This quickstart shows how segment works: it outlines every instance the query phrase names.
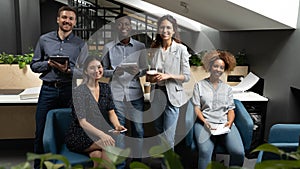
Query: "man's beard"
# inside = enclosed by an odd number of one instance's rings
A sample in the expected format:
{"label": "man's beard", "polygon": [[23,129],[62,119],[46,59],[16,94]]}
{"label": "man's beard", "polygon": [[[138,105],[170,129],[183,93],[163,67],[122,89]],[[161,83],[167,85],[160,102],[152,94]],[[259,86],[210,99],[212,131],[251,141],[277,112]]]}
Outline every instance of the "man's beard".
{"label": "man's beard", "polygon": [[[61,29],[63,32],[67,32],[72,31],[73,27],[74,26],[70,23],[64,22],[62,26],[61,25]],[[67,25],[71,27],[71,28],[67,30],[67,29],[64,28],[65,25]]]}

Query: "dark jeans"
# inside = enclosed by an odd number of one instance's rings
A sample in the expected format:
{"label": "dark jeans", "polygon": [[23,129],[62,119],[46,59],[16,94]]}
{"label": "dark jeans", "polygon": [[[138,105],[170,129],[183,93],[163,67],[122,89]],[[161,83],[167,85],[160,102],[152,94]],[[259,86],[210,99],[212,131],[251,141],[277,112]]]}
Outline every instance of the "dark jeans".
{"label": "dark jeans", "polygon": [[[70,84],[62,86],[58,88],[53,86],[43,84],[41,88],[41,89],[38,101],[36,113],[36,129],[35,134],[34,149],[34,153],[38,154],[42,154],[45,153],[43,147],[43,136],[46,119],[47,114],[49,110],[59,108],[63,108],[70,107],[71,100],[72,96],[72,85],[70,82]],[[39,168],[39,160],[35,160],[34,165],[34,169]]]}

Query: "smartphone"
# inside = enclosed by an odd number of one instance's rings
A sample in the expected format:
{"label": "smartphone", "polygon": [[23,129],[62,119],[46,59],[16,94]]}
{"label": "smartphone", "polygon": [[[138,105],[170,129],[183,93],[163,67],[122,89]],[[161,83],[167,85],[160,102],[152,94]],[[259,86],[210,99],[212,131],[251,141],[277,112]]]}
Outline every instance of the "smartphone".
{"label": "smartphone", "polygon": [[126,129],[119,131],[118,131],[114,129],[110,129],[112,130],[108,130],[108,132],[121,132],[119,133],[125,132],[128,130]]}

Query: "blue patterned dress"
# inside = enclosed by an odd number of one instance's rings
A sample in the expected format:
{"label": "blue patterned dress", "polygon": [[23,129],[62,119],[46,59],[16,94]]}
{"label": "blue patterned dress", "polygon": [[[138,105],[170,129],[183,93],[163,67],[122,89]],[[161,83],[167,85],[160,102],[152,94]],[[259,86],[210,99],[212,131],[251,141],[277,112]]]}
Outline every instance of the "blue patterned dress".
{"label": "blue patterned dress", "polygon": [[99,83],[100,90],[99,91],[99,99],[100,100],[96,101],[86,84],[82,84],[73,90],[72,118],[73,120],[67,133],[65,139],[66,144],[69,150],[82,153],[96,141],[100,139],[98,137],[88,133],[84,131],[84,129],[80,125],[78,119],[82,119],[84,118],[90,123],[97,128],[101,130],[106,133],[110,129],[112,129],[110,121],[109,123],[108,111],[114,109],[114,104],[112,98],[111,91],[109,85],[105,83]]}

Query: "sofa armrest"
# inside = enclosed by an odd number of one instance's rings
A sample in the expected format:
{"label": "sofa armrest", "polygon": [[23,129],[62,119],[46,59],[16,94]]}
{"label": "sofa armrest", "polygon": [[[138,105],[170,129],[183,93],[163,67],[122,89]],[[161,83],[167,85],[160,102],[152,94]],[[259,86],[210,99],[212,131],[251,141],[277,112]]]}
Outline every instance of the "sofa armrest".
{"label": "sofa armrest", "polygon": [[245,108],[241,101],[234,99],[235,107],[235,118],[234,122],[237,127],[239,131],[243,142],[244,148],[246,151],[250,149],[252,141],[253,129],[254,126],[253,121],[250,115]]}

